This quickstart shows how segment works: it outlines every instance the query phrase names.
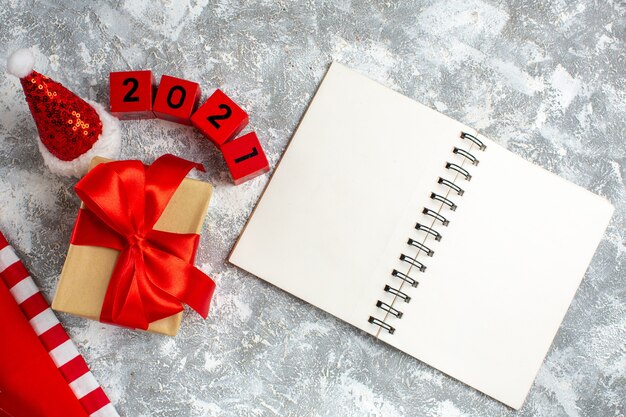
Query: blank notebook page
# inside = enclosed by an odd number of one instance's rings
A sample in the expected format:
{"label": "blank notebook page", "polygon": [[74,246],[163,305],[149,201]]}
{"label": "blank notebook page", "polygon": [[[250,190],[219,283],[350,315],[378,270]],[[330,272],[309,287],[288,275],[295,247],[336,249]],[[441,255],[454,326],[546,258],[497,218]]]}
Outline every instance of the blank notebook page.
{"label": "blank notebook page", "polygon": [[[230,257],[230,262],[371,334],[378,330],[366,320],[378,310],[375,305],[390,271],[381,276],[379,271],[386,257],[385,249],[397,239],[396,229],[404,229],[414,221],[415,214],[434,181],[431,172],[439,169],[460,130],[468,128],[338,64],[333,64],[326,76]],[[443,140],[435,141],[428,139],[439,136]]]}
{"label": "blank notebook page", "polygon": [[[609,221],[613,208],[607,201],[538,167],[527,162],[485,138],[480,138],[487,146],[486,151],[472,151],[480,160],[479,165],[466,167],[472,174],[472,180],[457,182],[466,190],[463,196],[448,196],[459,206],[454,213],[445,208],[440,212],[451,220],[448,227],[437,226],[442,235],[441,242],[426,241],[436,251],[432,258],[419,258],[429,265],[421,277],[419,286],[410,293],[412,301],[404,306],[397,302],[393,305],[404,311],[402,319],[390,321],[397,329],[393,335],[381,331],[380,338],[411,355],[516,409],[520,409]],[[425,200],[426,207],[434,205]]]}
{"label": "blank notebook page", "polygon": [[[230,262],[357,327],[516,409],[522,404],[614,210],[608,202],[520,158],[463,125],[382,86],[338,64],[333,63],[231,255]],[[481,161],[476,167],[452,152],[455,146],[469,151]],[[400,254],[410,255],[427,266],[423,273],[398,259]],[[438,211],[450,221],[447,227],[421,212],[424,206]],[[466,190],[461,197],[436,181],[441,177],[453,181]],[[471,172],[471,182],[445,167],[446,162],[456,163]],[[459,207],[454,211],[430,198],[431,192],[445,195]],[[416,222],[434,227],[442,236],[440,242],[414,227]],[[461,132],[475,134],[488,146],[484,151],[459,136]],[[393,335],[368,322],[370,316],[383,319],[396,329]],[[408,237],[424,243],[435,252],[431,258],[407,243]],[[420,283],[414,288],[389,273],[395,269],[410,275]],[[409,304],[383,290],[387,283],[412,297]],[[403,313],[398,319],[375,306],[380,299]]]}

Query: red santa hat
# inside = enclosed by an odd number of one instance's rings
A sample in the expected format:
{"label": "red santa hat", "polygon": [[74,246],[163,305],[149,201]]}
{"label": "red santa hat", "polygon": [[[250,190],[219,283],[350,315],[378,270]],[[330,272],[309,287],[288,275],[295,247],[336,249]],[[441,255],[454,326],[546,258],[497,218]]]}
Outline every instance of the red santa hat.
{"label": "red santa hat", "polygon": [[83,100],[60,84],[34,71],[34,57],[28,49],[21,49],[14,52],[9,58],[7,64],[7,71],[20,79],[26,99],[36,124],[39,134],[37,139],[39,148],[45,163],[52,172],[60,175],[80,177],[87,171],[91,159],[95,156],[99,156],[114,159],[119,155],[121,140],[118,120],[105,111],[103,107],[97,103]]}

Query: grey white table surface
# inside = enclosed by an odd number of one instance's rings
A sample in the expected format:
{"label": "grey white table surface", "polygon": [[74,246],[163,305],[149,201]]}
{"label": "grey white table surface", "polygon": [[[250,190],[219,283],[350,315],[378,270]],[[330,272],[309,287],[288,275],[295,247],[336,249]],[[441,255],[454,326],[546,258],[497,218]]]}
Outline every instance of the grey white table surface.
{"label": "grey white table surface", "polygon": [[[122,416],[535,416],[617,416],[626,413],[626,313],[625,76],[626,5],[618,1],[512,1],[472,0],[403,2],[313,1],[114,1],[102,2],[2,0],[0,6],[0,60],[19,47],[33,47],[37,70],[61,82],[80,95],[108,105],[108,74],[110,70],[145,69],[198,81],[206,95],[220,86],[250,113],[250,129],[256,130],[274,168],[330,62],[336,59],[425,104],[478,129],[512,151],[610,200],[617,210],[522,410],[514,411],[299,300],[226,263],[226,257],[266,183],[268,175],[234,187],[218,151],[192,128],[157,120],[123,122],[123,157],[150,160],[169,152],[204,163],[209,171],[199,176],[216,186],[199,251],[198,265],[218,282],[210,317],[205,321],[187,312],[179,336],[172,338],[127,330],[61,314],[61,319]],[[0,75],[0,225],[23,258],[46,295],[52,298],[79,203],[72,190],[74,180],[54,177],[44,168],[34,140],[36,130],[16,78]]]}

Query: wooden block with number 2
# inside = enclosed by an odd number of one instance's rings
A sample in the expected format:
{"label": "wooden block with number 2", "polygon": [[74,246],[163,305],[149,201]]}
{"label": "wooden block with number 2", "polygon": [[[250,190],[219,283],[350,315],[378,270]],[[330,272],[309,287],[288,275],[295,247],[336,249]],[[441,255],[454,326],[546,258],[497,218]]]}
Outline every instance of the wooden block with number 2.
{"label": "wooden block with number 2", "polygon": [[220,148],[222,152],[224,159],[230,171],[235,184],[238,185],[253,178],[269,171],[269,164],[258,139],[255,133],[251,132],[236,139],[226,143]]}
{"label": "wooden block with number 2", "polygon": [[154,118],[153,107],[153,102],[155,83],[154,76],[150,70],[143,70],[139,71],[133,71],[111,72],[109,80],[110,82],[110,110],[112,114],[122,120]]}
{"label": "wooden block with number 2", "polygon": [[247,124],[249,119],[247,113],[242,109],[225,94],[219,88],[205,101],[191,117],[191,123],[218,147],[237,135]]}

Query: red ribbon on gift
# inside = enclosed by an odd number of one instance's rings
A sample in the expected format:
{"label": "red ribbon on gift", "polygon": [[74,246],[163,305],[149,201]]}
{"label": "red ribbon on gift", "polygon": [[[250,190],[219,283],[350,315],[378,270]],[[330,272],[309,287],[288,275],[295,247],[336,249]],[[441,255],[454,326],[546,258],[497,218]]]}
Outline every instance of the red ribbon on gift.
{"label": "red ribbon on gift", "polygon": [[120,252],[110,280],[101,310],[100,321],[146,330],[150,323],[183,311],[183,303],[188,305],[204,318],[208,315],[209,306],[215,287],[213,280],[193,265],[195,254],[199,240],[199,234],[182,234],[153,230],[154,226],[176,190],[190,170],[194,168],[204,171],[203,166],[168,154],[159,158],[148,168],[139,161],[114,161],[97,165],[76,184],[75,190],[85,206],[79,213],[71,239],[72,244],[111,248]]}

